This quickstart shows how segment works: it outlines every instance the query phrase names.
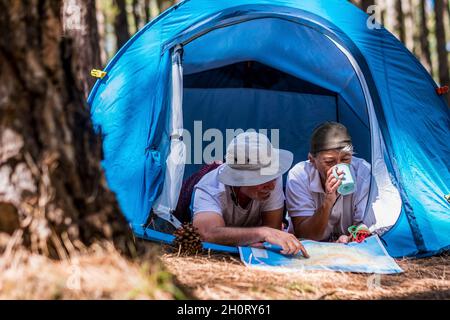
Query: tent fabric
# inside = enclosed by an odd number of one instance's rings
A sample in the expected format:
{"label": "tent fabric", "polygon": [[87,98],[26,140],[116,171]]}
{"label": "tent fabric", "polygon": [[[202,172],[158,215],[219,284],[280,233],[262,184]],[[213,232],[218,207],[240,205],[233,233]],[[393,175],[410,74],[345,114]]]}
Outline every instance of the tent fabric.
{"label": "tent fabric", "polygon": [[[268,130],[266,135],[271,139],[271,129],[283,128],[279,138],[279,148],[295,151],[294,164],[307,158],[309,147],[309,137],[302,132],[312,132],[315,127],[326,120],[336,120],[336,98],[331,96],[290,93],[290,92],[277,93],[269,90],[243,89],[239,88],[233,89],[224,89],[220,88],[205,91],[200,89],[185,89],[185,121],[186,129],[190,132],[194,132],[194,122],[202,120],[201,125],[203,132],[213,128],[225,133],[227,128],[252,128],[256,122],[260,127]],[[201,165],[186,166],[186,178],[199,169]],[[230,141],[222,141],[222,150],[224,150]],[[214,113],[212,117],[203,117],[208,113]],[[210,142],[204,142],[203,147],[207,146]],[[215,155],[223,159],[224,155]],[[255,114],[255,108],[259,110]]]}
{"label": "tent fabric", "polygon": [[[314,84],[340,94],[351,107],[364,104],[364,98],[354,71],[344,54],[322,34],[315,30],[309,29],[289,21],[271,18],[253,20],[240,24],[212,31],[185,46],[184,60],[185,66],[185,74],[189,74],[240,61],[255,60],[302,79],[307,79]],[[364,108],[354,108],[354,112],[367,124],[367,116]],[[325,77],[320,75],[316,70],[333,70],[333,72],[328,72]],[[259,41],[255,41],[261,33],[265,35]],[[235,44],[244,44],[251,41],[251,45],[239,46]],[[233,41],[219,41],[224,38],[233,39]],[[282,35],[283,41],[279,40]]]}
{"label": "tent fabric", "polygon": [[[176,44],[184,47],[183,65],[185,77],[232,64],[252,60],[335,93],[337,99],[334,103],[343,118],[356,119],[351,127],[362,146],[366,138],[371,151],[365,150],[373,167],[379,164],[386,169],[384,174],[397,189],[401,198],[401,212],[396,224],[381,238],[389,253],[394,257],[431,255],[450,249],[450,205],[444,197],[450,190],[450,170],[447,162],[450,157],[450,111],[444,99],[435,93],[437,85],[413,55],[387,30],[368,28],[366,14],[345,0],[221,0],[185,0],[165,12],[142,29],[122,48],[105,69],[108,76],[97,82],[88,100],[94,124],[103,137],[104,158],[103,163],[108,183],[117,196],[120,205],[128,221],[135,226],[136,234],[146,236],[139,229],[145,224],[152,206],[163,190],[166,178],[166,161],[171,153],[170,124],[172,117],[172,54]],[[184,88],[184,99],[198,99],[202,96],[219,105],[220,88],[212,88],[196,93],[197,88]],[[262,90],[252,101],[266,94],[274,104],[283,95]],[[242,95],[242,89],[234,88],[232,99]],[[318,94],[313,97],[314,101],[326,100],[326,96]],[[281,92],[299,99],[305,98],[300,94]],[[184,109],[183,120],[190,116]]]}

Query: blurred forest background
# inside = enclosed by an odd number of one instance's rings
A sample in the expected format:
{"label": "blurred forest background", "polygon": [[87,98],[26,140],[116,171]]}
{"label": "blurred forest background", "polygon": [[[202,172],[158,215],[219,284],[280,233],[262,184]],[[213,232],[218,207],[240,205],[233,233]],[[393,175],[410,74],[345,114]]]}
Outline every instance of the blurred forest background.
{"label": "blurred forest background", "polygon": [[[430,73],[439,85],[448,85],[450,80],[449,62],[450,58],[450,0],[350,0],[363,10],[376,17],[376,20],[397,36],[416,56]],[[180,1],[172,0],[101,0],[97,1],[90,1],[90,9],[96,12],[96,19],[98,27],[98,40],[92,40],[99,44],[100,66],[95,67],[104,67],[121,46],[135,33],[147,23],[171,6]],[[66,0],[66,10],[72,10],[78,1],[74,0]],[[96,33],[91,33],[90,37],[96,37]]]}

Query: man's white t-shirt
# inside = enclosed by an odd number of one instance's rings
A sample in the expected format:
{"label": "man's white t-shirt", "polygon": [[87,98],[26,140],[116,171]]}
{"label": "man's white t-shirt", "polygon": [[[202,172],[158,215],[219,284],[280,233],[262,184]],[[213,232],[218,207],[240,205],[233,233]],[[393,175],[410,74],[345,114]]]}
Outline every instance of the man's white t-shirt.
{"label": "man's white t-shirt", "polygon": [[[348,235],[348,227],[358,224],[364,221],[374,221],[364,216],[367,204],[371,179],[371,171],[370,164],[363,159],[352,156],[350,171],[356,182],[355,193],[344,196],[340,195],[336,201],[329,218],[328,225],[321,239],[328,240],[331,235]],[[308,161],[298,163],[289,172],[286,185],[286,205],[290,217],[311,217],[322,205],[325,195],[321,182],[318,170]],[[373,216],[373,212],[369,210],[368,214]]]}
{"label": "man's white t-shirt", "polygon": [[274,189],[270,194],[269,198],[263,201],[251,200],[246,209],[236,205],[231,196],[232,192],[230,186],[223,185],[218,179],[218,174],[225,164],[224,164],[204,176],[194,188],[192,209],[194,217],[201,212],[209,212],[220,215],[224,220],[227,227],[252,227],[261,226],[262,222],[262,212],[276,210],[284,207],[284,202],[285,198],[283,193],[282,184],[282,177],[278,178]]}

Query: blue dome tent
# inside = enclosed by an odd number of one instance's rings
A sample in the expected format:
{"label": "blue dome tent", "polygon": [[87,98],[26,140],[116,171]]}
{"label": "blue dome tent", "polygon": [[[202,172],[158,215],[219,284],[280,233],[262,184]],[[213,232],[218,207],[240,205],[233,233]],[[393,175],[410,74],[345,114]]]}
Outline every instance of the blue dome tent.
{"label": "blue dome tent", "polygon": [[[377,221],[371,221],[379,229],[389,229],[381,236],[386,248],[393,257],[412,256],[421,257],[440,253],[450,248],[450,204],[444,196],[450,193],[450,172],[448,162],[450,158],[450,111],[443,97],[436,93],[437,85],[415,57],[387,30],[371,26],[366,14],[345,0],[185,0],[162,14],[139,31],[117,54],[105,69],[107,75],[96,83],[88,100],[94,124],[103,137],[104,160],[103,164],[109,186],[116,194],[121,207],[137,236],[152,240],[170,242],[173,236],[151,230],[146,227],[150,211],[178,225],[172,213],[176,206],[183,180],[197,169],[203,160],[193,150],[194,144],[206,147],[216,129],[224,134],[227,129],[268,129],[279,129],[279,146],[294,153],[296,162],[306,159],[310,133],[317,124],[327,120],[339,121],[349,127],[357,153],[372,165],[372,181],[367,210],[373,210]],[[235,248],[205,244],[205,248],[209,248],[234,252]],[[195,133],[204,131],[200,141]]]}

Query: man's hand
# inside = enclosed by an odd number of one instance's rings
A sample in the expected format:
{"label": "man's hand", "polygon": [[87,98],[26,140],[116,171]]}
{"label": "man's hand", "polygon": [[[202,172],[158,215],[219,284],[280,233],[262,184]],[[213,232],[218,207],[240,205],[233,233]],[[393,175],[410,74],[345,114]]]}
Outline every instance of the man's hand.
{"label": "man's hand", "polygon": [[296,255],[301,251],[305,258],[310,258],[306,250],[298,239],[292,234],[279,230],[267,227],[262,227],[264,241],[274,244],[278,245],[284,249],[280,253],[287,255]]}
{"label": "man's hand", "polygon": [[333,173],[334,167],[333,167],[328,170],[327,175],[327,179],[325,183],[325,201],[326,201],[333,206],[336,201],[338,196],[337,190],[341,184],[344,173],[343,171],[339,171],[337,172],[338,176],[338,179],[336,179]]}

